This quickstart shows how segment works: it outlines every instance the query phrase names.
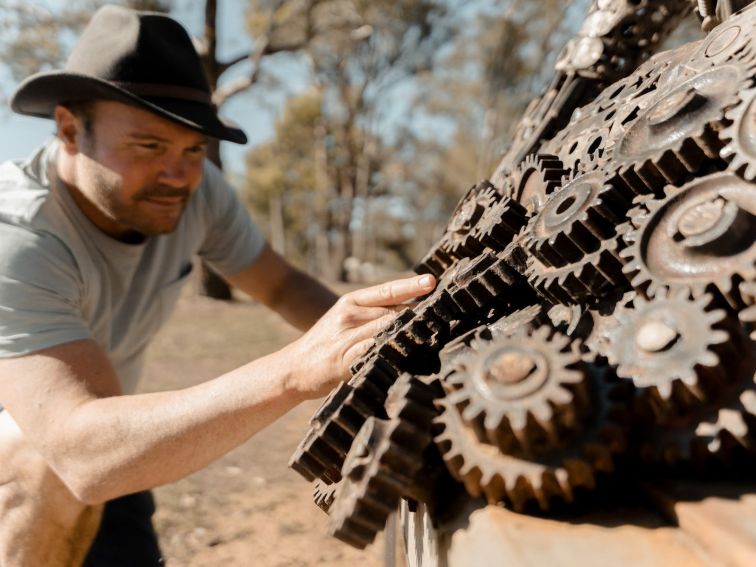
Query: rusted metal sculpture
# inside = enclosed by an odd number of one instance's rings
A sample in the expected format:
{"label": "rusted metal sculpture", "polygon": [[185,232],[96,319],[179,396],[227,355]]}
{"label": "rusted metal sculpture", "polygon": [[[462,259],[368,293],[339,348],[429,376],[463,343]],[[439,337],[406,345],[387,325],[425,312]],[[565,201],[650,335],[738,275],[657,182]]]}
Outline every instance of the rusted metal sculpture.
{"label": "rusted metal sculpture", "polygon": [[[756,222],[756,9],[742,1],[696,2],[706,39],[651,56],[653,49],[694,6],[690,1],[596,0],[580,32],[560,54],[555,78],[544,95],[531,104],[492,179],[475,185],[463,196],[442,236],[415,268],[439,278],[437,290],[401,314],[353,369],[353,379],[333,391],[313,417],[309,431],[292,458],[291,467],[316,484],[315,502],[328,513],[331,534],[359,548],[370,543],[402,499],[405,515],[421,507],[423,525],[459,514],[459,502],[485,501],[519,513],[569,512],[586,494],[618,480],[637,485],[658,501],[665,492],[643,479],[672,472],[682,478],[735,476],[747,480],[746,494],[756,493]],[[729,556],[756,557],[756,541]]]}

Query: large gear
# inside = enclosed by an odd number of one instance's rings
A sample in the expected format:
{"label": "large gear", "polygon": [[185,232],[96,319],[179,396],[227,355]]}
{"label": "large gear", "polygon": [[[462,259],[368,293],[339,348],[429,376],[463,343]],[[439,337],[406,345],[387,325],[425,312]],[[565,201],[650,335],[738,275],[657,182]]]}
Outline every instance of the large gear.
{"label": "large gear", "polygon": [[726,117],[732,123],[721,132],[722,139],[728,140],[726,145],[720,150],[720,155],[729,162],[729,169],[740,174],[746,179],[752,181],[756,180],[756,87],[740,93],[742,102],[726,113]]}
{"label": "large gear", "polygon": [[717,173],[697,179],[680,188],[668,188],[665,198],[647,201],[631,213],[633,228],[623,237],[629,246],[619,254],[628,261],[624,269],[636,290],[651,297],[666,289],[685,289],[699,296],[711,283],[732,303],[736,305],[736,283],[739,279],[750,281],[755,279],[756,242],[754,238],[756,207],[756,191],[753,185],[730,173]]}
{"label": "large gear", "polygon": [[624,132],[614,148],[613,159],[630,185],[634,185],[638,177],[651,192],[659,193],[666,184],[676,184],[684,180],[689,174],[698,172],[707,163],[718,158],[722,143],[717,134],[727,110],[738,102],[737,93],[749,79],[750,70],[731,64],[700,72],[683,83],[657,92],[654,104],[641,111],[638,118]]}
{"label": "large gear", "polygon": [[503,502],[520,512],[533,501],[543,510],[549,510],[553,499],[569,502],[573,501],[575,488],[594,489],[598,472],[612,472],[617,454],[627,449],[623,428],[627,418],[625,409],[628,393],[626,389],[614,390],[604,376],[591,372],[590,392],[593,406],[590,421],[583,430],[557,449],[529,459],[503,453],[497,447],[481,441],[473,429],[466,424],[458,407],[448,396],[438,401],[442,413],[436,418],[437,428],[435,441],[452,476],[463,483],[468,493],[475,497],[484,496],[491,503]]}
{"label": "large gear", "polygon": [[631,305],[617,310],[615,324],[606,330],[607,341],[605,354],[611,363],[617,365],[617,376],[632,380],[636,387],[645,393],[656,414],[660,416],[678,414],[715,397],[726,386],[734,362],[738,360],[733,344],[733,326],[724,309],[714,309],[712,296],[706,294],[696,300],[690,300],[685,292],[681,291],[669,297],[660,296],[651,301],[636,296]]}
{"label": "large gear", "polygon": [[581,260],[584,255],[599,250],[602,242],[615,236],[617,225],[621,223],[632,203],[633,191],[617,176],[612,176],[601,168],[587,173],[572,175],[565,180],[561,189],[549,197],[543,206],[530,221],[524,245],[542,264],[551,267],[561,267]]}
{"label": "large gear", "polygon": [[419,458],[431,441],[431,423],[436,411],[432,402],[437,394],[432,387],[409,375],[402,375],[393,388],[386,403],[389,419],[383,420],[371,418],[366,421],[354,441],[342,468],[343,479],[330,508],[328,529],[330,534],[355,547],[362,549],[372,542],[376,534],[383,529],[390,514],[396,510],[401,496],[426,499],[427,486],[423,486],[419,474],[423,466],[423,460]]}
{"label": "large gear", "polygon": [[538,445],[556,446],[563,436],[563,431],[575,429],[589,404],[585,386],[585,368],[576,345],[546,325],[529,334],[521,331],[510,336],[501,335],[491,340],[472,340],[468,353],[458,363],[457,371],[446,375],[445,380],[454,391],[449,396],[450,402],[464,408],[462,415],[465,422],[476,428],[485,439],[507,453],[532,455]]}

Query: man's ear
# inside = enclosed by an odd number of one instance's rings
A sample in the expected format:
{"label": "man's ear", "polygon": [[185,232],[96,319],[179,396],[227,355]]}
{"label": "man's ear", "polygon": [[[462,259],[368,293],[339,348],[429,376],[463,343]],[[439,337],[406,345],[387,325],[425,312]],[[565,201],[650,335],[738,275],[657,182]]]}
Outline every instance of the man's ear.
{"label": "man's ear", "polygon": [[84,126],[81,120],[77,117],[67,108],[60,105],[56,105],[54,113],[54,117],[57,127],[57,137],[61,140],[64,150],[71,155],[78,153]]}

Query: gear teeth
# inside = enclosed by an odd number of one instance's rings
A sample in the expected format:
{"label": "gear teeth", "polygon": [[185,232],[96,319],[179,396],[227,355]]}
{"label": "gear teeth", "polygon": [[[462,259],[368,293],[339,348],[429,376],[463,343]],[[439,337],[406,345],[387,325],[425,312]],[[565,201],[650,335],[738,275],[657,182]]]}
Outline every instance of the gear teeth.
{"label": "gear teeth", "polygon": [[355,547],[362,549],[372,542],[398,504],[402,495],[426,502],[430,500],[430,487],[424,486],[420,474],[424,461],[418,458],[430,444],[432,420],[436,413],[434,405],[436,389],[405,373],[400,377],[390,392],[387,401],[388,420],[378,420],[374,416],[365,421],[353,443],[341,471],[343,479],[331,507],[328,528],[330,534]]}
{"label": "gear teeth", "polygon": [[637,177],[649,191],[658,193],[667,184],[680,184],[692,173],[700,171],[703,165],[717,159],[723,144],[717,133],[724,119],[724,112],[738,101],[736,94],[742,85],[747,71],[735,65],[725,65],[717,68],[705,70],[683,83],[660,93],[656,98],[656,103],[644,110],[637,121],[627,128],[615,147],[614,158],[620,168],[620,175],[632,186],[636,186],[633,177]]}
{"label": "gear teeth", "polygon": [[606,173],[598,171],[565,178],[565,184],[559,192],[552,194],[528,225],[526,247],[543,264],[550,267],[562,267],[570,263],[578,262],[583,256],[599,249],[602,242],[616,235],[616,226],[622,222],[631,206],[632,192],[618,176],[606,180]]}
{"label": "gear teeth", "polygon": [[327,514],[335,498],[335,494],[340,484],[339,483],[328,485],[319,480],[314,483],[313,499],[314,503],[322,510]]}
{"label": "gear teeth", "polygon": [[628,286],[627,278],[623,274],[622,263],[617,252],[618,245],[617,238],[602,242],[601,249],[585,256],[581,261],[559,268],[553,268],[543,265],[536,258],[531,258],[525,275],[533,288],[542,296],[553,303],[561,303],[568,304],[586,302],[593,302]]}
{"label": "gear teeth", "polygon": [[756,146],[753,141],[756,137],[756,88],[752,88],[740,93],[742,102],[726,113],[726,117],[731,124],[721,131],[721,138],[727,142],[720,151],[720,156],[729,163],[729,169],[740,175],[745,179],[751,181],[756,180]]}
{"label": "gear teeth", "polygon": [[472,239],[494,250],[501,250],[511,243],[515,236],[520,232],[527,222],[527,211],[516,201],[507,197],[496,203],[486,210],[473,232]]}
{"label": "gear teeth", "polygon": [[532,212],[540,208],[548,196],[559,187],[562,179],[567,172],[557,156],[546,154],[532,154],[527,156],[515,170],[512,176],[514,189],[514,197],[528,212]]}

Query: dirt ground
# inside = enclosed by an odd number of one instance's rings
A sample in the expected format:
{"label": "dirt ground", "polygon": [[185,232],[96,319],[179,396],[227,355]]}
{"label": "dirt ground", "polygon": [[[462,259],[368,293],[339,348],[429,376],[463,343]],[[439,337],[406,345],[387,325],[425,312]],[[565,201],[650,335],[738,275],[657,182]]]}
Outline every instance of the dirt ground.
{"label": "dirt ground", "polygon": [[[156,489],[158,508],[155,521],[168,566],[249,566],[264,567],[351,566],[372,567],[384,564],[384,542],[381,535],[367,550],[359,551],[326,535],[327,516],[312,503],[312,486],[287,467],[287,461],[306,430],[309,419],[319,402],[311,402],[300,406],[237,449],[207,468],[179,482]],[[141,391],[153,391],[180,388],[209,379],[267,353],[295,338],[298,334],[274,314],[248,301],[226,303],[186,294],[179,302],[177,310],[152,344]]]}

